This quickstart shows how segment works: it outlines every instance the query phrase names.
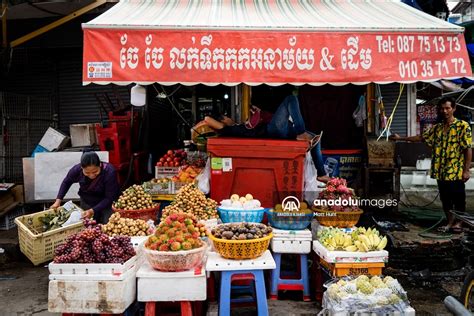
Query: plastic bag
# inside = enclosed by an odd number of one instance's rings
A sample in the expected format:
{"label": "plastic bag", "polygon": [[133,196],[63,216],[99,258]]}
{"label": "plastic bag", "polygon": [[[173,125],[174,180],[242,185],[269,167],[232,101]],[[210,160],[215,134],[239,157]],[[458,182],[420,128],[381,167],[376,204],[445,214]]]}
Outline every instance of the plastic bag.
{"label": "plastic bag", "polygon": [[82,221],[82,211],[74,210],[70,215],[68,219],[62,226],[63,227],[77,223]]}
{"label": "plastic bag", "polygon": [[210,158],[208,158],[205,167],[196,179],[197,179],[198,183],[198,187],[200,191],[201,191],[205,194],[209,194],[210,190],[210,183],[211,169],[211,165]]}
{"label": "plastic bag", "polygon": [[[380,315],[391,315],[397,312],[403,315],[404,311],[410,306],[406,292],[399,284],[397,280],[393,280],[400,286],[396,289],[376,289],[371,295],[366,295],[357,290],[353,290],[349,293],[345,292],[347,291],[344,285],[341,286],[340,294],[332,293],[330,289],[332,285],[336,285],[341,280],[348,282],[355,280],[358,276],[347,276],[340,278],[335,278],[325,283],[323,286],[329,290],[324,291],[322,303],[323,310],[330,314],[342,313],[346,313],[350,314],[355,313],[364,313]],[[388,298],[392,294],[382,293],[387,291],[398,296],[398,301],[395,303],[388,302]],[[379,278],[384,279],[383,274]],[[353,286],[356,287],[355,283]]]}
{"label": "plastic bag", "polygon": [[78,206],[71,201],[67,201],[62,207],[70,214],[68,219],[65,223],[61,225],[63,227],[77,223],[81,221],[82,221],[82,215],[83,209]]}
{"label": "plastic bag", "polygon": [[314,201],[318,196],[320,189],[318,185],[317,176],[317,170],[314,164],[310,151],[308,151],[305,156],[304,173],[304,192],[303,196],[304,200],[308,202],[312,206]]}

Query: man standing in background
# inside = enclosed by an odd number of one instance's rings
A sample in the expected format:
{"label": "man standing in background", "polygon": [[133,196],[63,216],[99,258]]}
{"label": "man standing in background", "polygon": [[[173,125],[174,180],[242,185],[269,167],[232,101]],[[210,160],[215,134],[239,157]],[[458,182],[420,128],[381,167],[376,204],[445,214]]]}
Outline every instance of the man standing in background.
{"label": "man standing in background", "polygon": [[472,143],[472,133],[468,123],[453,117],[456,110],[456,104],[454,99],[444,97],[438,103],[438,109],[442,122],[435,125],[430,129],[427,130],[421,135],[409,137],[402,137],[397,134],[392,135],[391,139],[395,141],[402,140],[413,142],[424,142],[432,148],[431,177],[437,180],[440,197],[444,211],[448,220],[448,225],[441,230],[447,231],[451,229],[456,232],[460,230],[462,223],[458,222],[456,223],[450,211],[455,210],[459,212],[466,212],[466,199],[465,184],[470,178],[470,168],[472,157],[471,145]]}

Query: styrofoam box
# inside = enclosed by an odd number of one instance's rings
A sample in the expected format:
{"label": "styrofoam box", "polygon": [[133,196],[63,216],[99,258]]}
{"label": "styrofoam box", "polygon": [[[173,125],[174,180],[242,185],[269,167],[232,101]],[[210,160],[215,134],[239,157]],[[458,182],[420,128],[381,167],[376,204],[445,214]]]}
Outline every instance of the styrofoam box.
{"label": "styrofoam box", "polygon": [[52,280],[49,283],[48,298],[48,311],[55,313],[92,313],[96,314],[100,313],[121,314],[135,301],[136,295],[136,282],[135,271],[126,271],[124,280],[102,281],[97,281],[83,280],[82,276],[78,275],[76,280]]}
{"label": "styrofoam box", "polygon": [[271,242],[271,248],[273,252],[277,253],[300,254],[306,254],[311,252],[311,240],[293,240],[279,239],[273,238]]}
{"label": "styrofoam box", "polygon": [[156,301],[203,301],[207,300],[206,275],[204,268],[180,272],[163,272],[155,270],[145,261],[137,272],[137,279],[138,283],[137,294],[137,300],[141,302]]}
{"label": "styrofoam box", "polygon": [[386,250],[365,252],[359,252],[337,251],[330,251],[319,242],[316,239],[313,243],[313,249],[318,256],[327,262],[332,263],[346,263],[373,262],[388,262],[388,258],[389,254]]}
{"label": "styrofoam box", "polygon": [[92,263],[85,263],[81,264],[69,263],[60,264],[52,262],[48,265],[50,273],[50,280],[86,280],[84,279],[93,280],[122,280],[127,276],[126,272],[130,270],[135,273],[142,260],[138,260],[138,256],[136,255],[123,264]]}
{"label": "styrofoam box", "polygon": [[45,149],[49,151],[53,151],[57,149],[62,149],[68,142],[69,141],[69,137],[51,127],[49,127],[38,144],[45,148]]}
{"label": "styrofoam box", "polygon": [[70,125],[71,144],[73,148],[74,147],[92,146],[93,145],[98,144],[97,134],[96,131],[95,124],[91,124],[74,124]]}
{"label": "styrofoam box", "polygon": [[[342,311],[341,312],[337,311],[334,311],[330,309],[324,309],[317,315],[332,316],[376,316],[378,315],[375,313],[361,312],[350,313]],[[407,307],[403,312],[403,313],[398,312],[394,312],[390,314],[385,315],[387,316],[414,316],[416,315],[415,310],[411,307]]]}
{"label": "styrofoam box", "polygon": [[312,235],[309,229],[299,230],[282,230],[273,228],[273,238],[276,239],[298,240],[307,240],[311,241],[312,239]]}

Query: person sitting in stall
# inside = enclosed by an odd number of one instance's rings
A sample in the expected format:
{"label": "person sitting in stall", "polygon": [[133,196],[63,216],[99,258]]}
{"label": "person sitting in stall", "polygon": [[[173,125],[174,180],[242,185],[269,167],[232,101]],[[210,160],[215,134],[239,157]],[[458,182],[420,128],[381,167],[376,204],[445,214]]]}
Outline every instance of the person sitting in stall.
{"label": "person sitting in stall", "polygon": [[[330,179],[325,172],[320,142],[322,134],[317,135],[305,129],[305,124],[301,114],[298,99],[295,95],[288,95],[279,106],[274,114],[269,116],[267,112],[260,111],[257,106],[252,106],[251,112],[251,116],[245,123],[237,124],[230,118],[225,115],[218,115],[215,117],[206,116],[204,120],[206,124],[217,132],[220,136],[250,138],[263,138],[294,139],[308,142],[312,157],[318,173],[318,181],[322,182],[326,182]],[[256,119],[256,113],[259,113]]]}
{"label": "person sitting in stall", "polygon": [[73,183],[79,183],[80,207],[85,210],[82,217],[94,218],[98,223],[105,224],[107,223],[112,212],[111,208],[113,201],[117,199],[119,195],[119,185],[115,169],[111,164],[101,161],[97,153],[90,151],[82,154],[80,163],[72,167],[64,179],[61,185],[55,202],[51,208],[56,208],[60,206],[62,201]]}

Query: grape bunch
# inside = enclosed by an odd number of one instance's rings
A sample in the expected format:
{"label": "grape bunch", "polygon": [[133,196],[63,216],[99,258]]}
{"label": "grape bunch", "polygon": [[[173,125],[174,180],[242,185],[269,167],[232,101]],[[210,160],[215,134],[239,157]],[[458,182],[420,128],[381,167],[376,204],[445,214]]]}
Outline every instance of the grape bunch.
{"label": "grape bunch", "polygon": [[111,239],[106,234],[102,233],[100,226],[90,226],[84,230],[68,237],[63,244],[56,248],[54,260],[55,263],[124,263],[136,254],[130,241],[130,237],[124,236],[118,236]]}
{"label": "grape bunch", "polygon": [[87,228],[91,227],[95,227],[97,225],[97,221],[93,219],[88,218],[84,218],[83,221],[84,226]]}

